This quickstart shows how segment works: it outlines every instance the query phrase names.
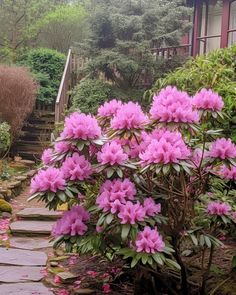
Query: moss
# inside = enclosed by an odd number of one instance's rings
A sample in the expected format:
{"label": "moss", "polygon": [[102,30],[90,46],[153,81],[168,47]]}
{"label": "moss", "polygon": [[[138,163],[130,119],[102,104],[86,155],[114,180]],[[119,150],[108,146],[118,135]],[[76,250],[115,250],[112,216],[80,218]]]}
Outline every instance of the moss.
{"label": "moss", "polygon": [[7,212],[12,213],[12,207],[9,203],[2,199],[0,199],[0,212]]}

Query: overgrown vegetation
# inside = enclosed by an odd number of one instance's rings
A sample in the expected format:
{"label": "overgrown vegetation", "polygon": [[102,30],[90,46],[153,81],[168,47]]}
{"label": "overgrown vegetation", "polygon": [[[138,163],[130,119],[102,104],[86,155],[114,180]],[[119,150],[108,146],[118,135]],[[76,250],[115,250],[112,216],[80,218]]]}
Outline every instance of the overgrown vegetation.
{"label": "overgrown vegetation", "polygon": [[0,157],[9,149],[11,142],[10,129],[10,125],[5,122],[1,123],[0,124]]}
{"label": "overgrown vegetation", "polygon": [[[175,85],[180,89],[186,91],[191,95],[203,88],[212,89],[219,93],[224,98],[225,106],[225,110],[230,119],[225,119],[223,123],[223,127],[228,135],[236,142],[236,68],[236,46],[229,47],[231,48],[219,49],[214,51],[205,56],[199,56],[186,62],[182,67],[172,72],[162,79],[158,79],[151,91],[146,92],[146,99],[150,102],[153,94],[162,88],[168,85]],[[222,121],[217,127],[222,127]],[[215,118],[215,124],[217,124],[217,120]]]}

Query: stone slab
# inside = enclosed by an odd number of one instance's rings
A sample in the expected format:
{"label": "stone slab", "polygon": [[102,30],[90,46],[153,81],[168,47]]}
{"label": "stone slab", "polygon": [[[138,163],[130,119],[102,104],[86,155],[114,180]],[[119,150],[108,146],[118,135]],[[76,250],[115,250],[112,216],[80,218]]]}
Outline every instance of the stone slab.
{"label": "stone slab", "polygon": [[36,238],[24,237],[11,237],[10,240],[10,248],[16,248],[21,249],[32,250],[43,249],[48,248],[53,246],[53,243],[48,241],[48,239],[44,238]]}
{"label": "stone slab", "polygon": [[52,230],[52,228],[55,223],[56,222],[48,221],[29,221],[24,220],[20,221],[16,221],[10,224],[10,229],[13,234],[17,234],[34,235],[50,235]]}
{"label": "stone slab", "polygon": [[35,267],[15,266],[0,266],[0,282],[3,283],[15,283],[28,282],[32,281],[34,282],[38,282],[44,278],[43,272],[44,268],[40,267]]}
{"label": "stone slab", "polygon": [[46,208],[26,208],[16,213],[17,216],[23,218],[32,219],[32,218],[56,220],[62,216],[63,212],[59,211],[53,211]]}
{"label": "stone slab", "polygon": [[[12,265],[25,266],[45,266],[47,262],[47,256],[44,252],[38,251],[33,251],[17,249],[12,249],[0,248],[0,264]],[[2,294],[1,291],[0,294]]]}
{"label": "stone slab", "polygon": [[53,295],[52,291],[51,291],[47,288],[41,283],[17,283],[15,284],[6,284],[0,285],[0,294],[5,295],[33,295],[31,294],[40,295]]}

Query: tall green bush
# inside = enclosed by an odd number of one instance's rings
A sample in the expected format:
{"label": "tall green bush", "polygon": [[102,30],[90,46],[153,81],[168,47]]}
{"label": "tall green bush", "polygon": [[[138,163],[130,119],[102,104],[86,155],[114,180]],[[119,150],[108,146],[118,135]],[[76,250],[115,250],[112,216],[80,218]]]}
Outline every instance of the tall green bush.
{"label": "tall green bush", "polygon": [[29,67],[31,71],[35,74],[36,79],[40,86],[38,91],[37,100],[47,103],[51,103],[56,97],[63,71],[66,58],[64,54],[60,53],[55,50],[44,48],[40,48],[38,49],[34,49],[30,51],[25,55],[20,58],[19,63]]}
{"label": "tall green bush", "polygon": [[10,125],[5,122],[1,123],[0,124],[0,156],[6,152],[10,146],[11,142],[10,129]]}
{"label": "tall green bush", "polygon": [[199,56],[194,59],[189,60],[186,64],[175,71],[169,74],[164,78],[157,80],[150,92],[146,92],[146,98],[150,101],[152,95],[163,87],[170,85],[175,85],[179,89],[186,91],[191,95],[193,95],[199,90],[203,88],[210,88],[219,93],[223,97],[225,104],[225,110],[230,119],[230,120],[226,117],[224,121],[224,128],[226,132],[230,133],[234,141],[236,141],[236,128],[232,127],[236,125],[236,46],[224,49],[219,49],[212,52],[205,56]]}

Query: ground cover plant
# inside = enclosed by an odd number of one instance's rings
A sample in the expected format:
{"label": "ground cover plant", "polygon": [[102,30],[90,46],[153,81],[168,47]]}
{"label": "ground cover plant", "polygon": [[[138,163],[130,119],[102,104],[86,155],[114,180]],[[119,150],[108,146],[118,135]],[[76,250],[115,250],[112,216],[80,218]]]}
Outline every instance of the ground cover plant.
{"label": "ground cover plant", "polygon": [[[136,269],[134,281],[136,287],[135,294],[145,294],[144,287],[148,287],[151,294],[163,293],[174,294],[210,294],[208,283],[213,257],[221,248],[223,244],[220,240],[223,229],[225,234],[230,233],[235,225],[236,211],[235,195],[236,166],[236,145],[228,138],[224,138],[220,130],[211,129],[208,123],[214,118],[224,117],[222,97],[210,90],[203,89],[195,94],[193,98],[174,87],[169,86],[155,94],[148,113],[144,113],[137,103],[112,100],[99,107],[97,117],[76,112],[69,115],[65,120],[64,128],[53,147],[45,150],[42,157],[43,165],[31,182],[31,199],[36,198],[43,200],[50,209],[56,209],[59,204],[68,203],[69,209],[56,224],[53,230],[56,248],[65,242],[66,251],[73,251],[82,254],[100,254],[111,260],[122,256],[126,265]],[[201,262],[198,268],[191,268],[187,256],[199,253]]]}

